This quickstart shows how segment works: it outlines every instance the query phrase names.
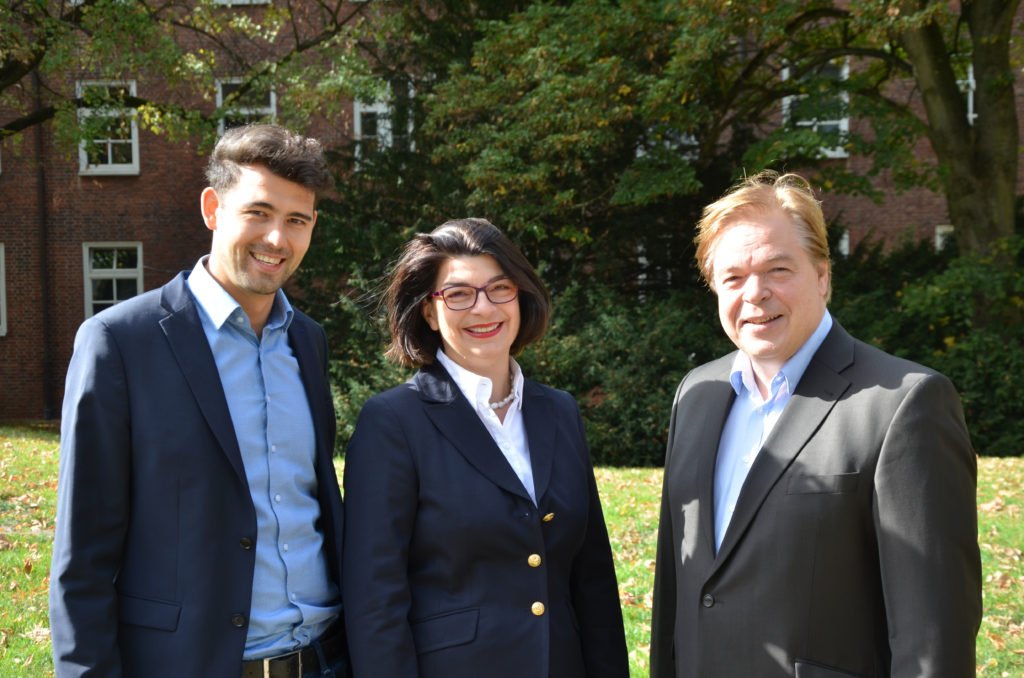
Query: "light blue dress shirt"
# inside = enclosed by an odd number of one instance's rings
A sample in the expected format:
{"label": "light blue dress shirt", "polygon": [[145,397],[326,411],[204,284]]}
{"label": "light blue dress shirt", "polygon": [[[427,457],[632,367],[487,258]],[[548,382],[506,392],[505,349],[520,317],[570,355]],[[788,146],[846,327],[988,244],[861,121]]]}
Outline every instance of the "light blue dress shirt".
{"label": "light blue dress shirt", "polygon": [[750,359],[743,351],[737,353],[729,379],[737,395],[725,423],[719,444],[714,476],[714,517],[716,554],[720,548],[737,503],[744,482],[764,442],[771,432],[803,375],[811,359],[824,340],[832,326],[832,319],[827,309],[817,328],[803,345],[782,367],[772,380],[768,399],[762,398],[756,384]]}
{"label": "light blue dress shirt", "polygon": [[256,659],[294,651],[319,637],[340,614],[340,593],[328,576],[322,536],[314,526],[320,516],[314,463],[316,446],[314,426],[298,364],[286,336],[295,311],[279,289],[261,339],[257,337],[244,310],[210,275],[202,258],[186,281],[201,310],[199,315],[214,356],[227,401],[257,518],[256,561],[244,659]]}

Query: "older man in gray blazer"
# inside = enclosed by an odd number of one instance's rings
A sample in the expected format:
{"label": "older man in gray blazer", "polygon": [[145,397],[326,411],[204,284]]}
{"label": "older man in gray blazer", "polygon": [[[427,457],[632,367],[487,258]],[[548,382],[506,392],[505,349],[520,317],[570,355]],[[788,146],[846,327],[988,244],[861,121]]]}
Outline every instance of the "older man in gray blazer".
{"label": "older man in gray blazer", "polygon": [[823,216],[808,184],[801,177],[767,172],[749,179],[705,210],[699,229],[697,257],[706,280],[717,295],[721,324],[739,350],[694,370],[683,379],[675,397],[668,440],[657,555],[651,656],[652,678],[781,677],[963,677],[975,675],[975,638],[981,618],[981,580],[975,503],[976,464],[957,393],[947,378],[922,366],[890,356],[849,336],[825,308],[831,292],[829,256]]}

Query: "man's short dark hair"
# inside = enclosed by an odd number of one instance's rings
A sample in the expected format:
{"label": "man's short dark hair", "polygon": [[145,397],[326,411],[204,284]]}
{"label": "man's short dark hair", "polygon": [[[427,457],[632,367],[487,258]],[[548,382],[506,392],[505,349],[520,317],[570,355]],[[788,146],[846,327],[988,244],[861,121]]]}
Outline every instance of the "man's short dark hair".
{"label": "man's short dark hair", "polygon": [[452,257],[490,255],[495,259],[502,271],[519,287],[520,329],[511,346],[511,354],[516,355],[529,344],[541,338],[546,332],[551,311],[549,293],[531,265],[511,241],[496,227],[485,219],[467,218],[447,221],[428,234],[417,234],[406,246],[390,276],[385,298],[391,342],[386,352],[387,357],[404,366],[418,367],[432,362],[441,343],[440,333],[429,326],[422,313],[422,303],[433,293],[441,265]]}
{"label": "man's short dark hair", "polygon": [[218,193],[230,190],[240,178],[240,166],[261,165],[277,176],[298,184],[312,191],[318,199],[332,187],[332,180],[320,142],[315,139],[303,136],[278,125],[262,124],[236,127],[229,129],[218,142],[210,158],[206,174],[209,185]]}

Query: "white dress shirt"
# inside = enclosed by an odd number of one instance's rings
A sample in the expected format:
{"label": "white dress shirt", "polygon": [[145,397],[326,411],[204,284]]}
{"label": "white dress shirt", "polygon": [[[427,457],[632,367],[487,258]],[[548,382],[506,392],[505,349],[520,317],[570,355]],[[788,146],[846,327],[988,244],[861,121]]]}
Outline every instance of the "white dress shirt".
{"label": "white dress shirt", "polygon": [[471,405],[536,505],[536,500],[529,448],[522,416],[522,399],[524,378],[521,369],[514,359],[509,358],[512,375],[512,390],[515,396],[502,421],[489,405],[493,386],[491,379],[476,374],[458,365],[439,349],[436,356],[439,363],[444,367]]}

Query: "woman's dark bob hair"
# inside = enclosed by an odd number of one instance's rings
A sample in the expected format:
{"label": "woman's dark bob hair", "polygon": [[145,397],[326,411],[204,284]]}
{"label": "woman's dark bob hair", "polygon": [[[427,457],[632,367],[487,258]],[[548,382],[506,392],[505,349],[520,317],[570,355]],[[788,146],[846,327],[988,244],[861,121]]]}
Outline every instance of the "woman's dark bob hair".
{"label": "woman's dark bob hair", "polygon": [[389,278],[385,296],[390,342],[385,356],[402,366],[417,367],[432,363],[442,342],[440,333],[432,329],[423,316],[422,305],[434,291],[439,271],[445,261],[453,257],[490,255],[495,259],[504,273],[517,285],[520,314],[520,329],[511,347],[511,354],[516,355],[529,344],[541,338],[547,329],[551,311],[549,294],[539,277],[524,256],[499,229],[486,220],[477,218],[467,218],[447,221],[428,234],[417,234],[405,247]]}

